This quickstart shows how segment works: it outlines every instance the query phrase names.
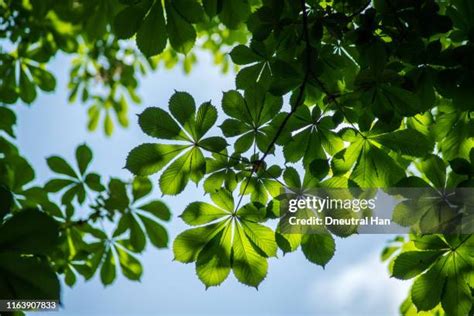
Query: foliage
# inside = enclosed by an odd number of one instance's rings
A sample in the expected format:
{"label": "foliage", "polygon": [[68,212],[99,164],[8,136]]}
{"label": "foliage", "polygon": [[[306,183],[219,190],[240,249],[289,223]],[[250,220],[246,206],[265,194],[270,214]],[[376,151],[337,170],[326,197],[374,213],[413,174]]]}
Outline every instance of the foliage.
{"label": "foliage", "polygon": [[[102,282],[106,285],[111,284],[116,277],[117,265],[124,276],[132,280],[139,280],[144,270],[136,255],[143,252],[148,240],[155,248],[165,248],[168,244],[168,233],[160,222],[169,220],[171,216],[170,210],[162,201],[146,199],[152,191],[152,183],[148,178],[137,177],[132,181],[125,181],[115,178],[110,178],[107,187],[99,174],[87,171],[94,155],[86,144],[78,146],[76,152],[76,167],[72,167],[67,161],[58,156],[48,157],[47,162],[50,169],[61,177],[52,179],[43,186],[33,186],[34,171],[25,158],[20,155],[16,147],[4,137],[0,137],[0,215],[4,221],[0,228],[0,255],[2,259],[1,267],[5,274],[0,274],[1,281],[0,293],[1,297],[28,299],[58,299],[60,295],[60,284],[57,275],[63,275],[65,283],[70,286],[75,285],[78,274],[87,280],[91,278],[99,271]],[[16,118],[12,111],[10,125],[1,128],[13,135],[12,128]]]}
{"label": "foliage", "polygon": [[[308,188],[432,187],[438,194],[434,203],[445,204],[444,189],[474,186],[473,70],[474,10],[469,0],[434,1],[375,0],[371,1],[191,0],[19,1],[2,1],[1,37],[8,38],[14,49],[0,54],[0,103],[34,102],[38,90],[54,91],[56,81],[45,65],[60,52],[75,55],[70,79],[71,101],[79,94],[81,103],[89,103],[89,129],[94,131],[103,115],[105,134],[112,135],[112,112],[123,127],[128,125],[127,109],[129,102],[141,103],[138,95],[139,75],[155,69],[161,62],[170,68],[180,59],[186,72],[196,60],[195,45],[211,51],[223,69],[229,68],[229,57],[236,67],[236,89],[223,93],[219,110],[208,101],[197,107],[194,98],[186,92],[177,92],[169,99],[168,110],[150,106],[139,115],[138,124],[146,135],[159,139],[159,143],[144,143],[131,150],[125,166],[136,177],[131,181],[110,178],[106,184],[98,174],[87,170],[93,154],[85,144],[77,147],[75,167],[58,156],[48,158],[48,166],[61,177],[50,180],[44,187],[32,185],[34,171],[12,142],[16,120],[12,107],[0,106],[0,129],[5,132],[0,141],[0,194],[5,197],[0,213],[6,216],[2,228],[33,208],[59,225],[59,245],[44,257],[9,242],[9,246],[41,259],[46,269],[64,275],[67,284],[74,284],[78,273],[89,280],[99,269],[103,284],[113,283],[119,265],[124,276],[137,281],[143,270],[135,254],[143,251],[148,241],[157,248],[165,247],[169,239],[160,221],[170,219],[169,209],[160,201],[141,202],[152,192],[152,182],[145,177],[159,173],[159,189],[165,196],[183,193],[190,180],[203,188],[213,202],[191,202],[180,216],[191,228],[178,235],[172,244],[176,260],[185,263],[194,262],[198,278],[208,287],[221,284],[231,272],[242,284],[257,287],[267,275],[268,259],[281,251],[285,253],[301,250],[309,261],[324,267],[335,254],[335,237],[346,237],[353,233],[328,227],[317,234],[285,234],[262,223],[279,217],[279,192],[284,187],[298,194]],[[431,314],[472,315],[472,236],[441,234],[422,236],[414,232],[408,238],[398,238],[383,251],[383,259],[391,258],[390,271],[395,278],[415,280],[407,300],[401,305],[401,314],[415,315],[428,310]],[[393,220],[406,227],[424,214],[412,214],[409,202],[396,207]],[[87,202],[88,213],[82,220],[77,207]],[[103,221],[113,225],[110,231],[100,226]]]}

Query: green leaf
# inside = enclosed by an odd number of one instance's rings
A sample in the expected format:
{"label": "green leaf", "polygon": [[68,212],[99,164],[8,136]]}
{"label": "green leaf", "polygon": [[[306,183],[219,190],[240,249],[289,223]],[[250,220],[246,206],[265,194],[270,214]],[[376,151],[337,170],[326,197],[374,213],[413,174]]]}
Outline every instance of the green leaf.
{"label": "green leaf", "polygon": [[116,268],[115,259],[111,248],[109,248],[105,256],[105,258],[102,264],[102,265],[100,273],[101,280],[104,285],[109,285],[115,280],[116,276]]}
{"label": "green leaf", "polygon": [[212,103],[206,102],[201,105],[198,110],[196,114],[196,123],[195,132],[197,139],[201,139],[209,130],[215,123],[217,119],[217,111],[215,107],[210,104]]}
{"label": "green leaf", "polygon": [[275,238],[277,243],[277,244],[282,251],[283,251],[285,255],[286,253],[295,251],[300,245],[302,236],[299,234],[284,234],[278,231],[279,229],[278,227]]}
{"label": "green leaf", "polygon": [[335,154],[331,161],[332,172],[333,171],[335,175],[340,175],[348,172],[357,160],[364,146],[364,141],[357,140],[348,147]]}
{"label": "green leaf", "polygon": [[149,143],[140,145],[133,149],[128,155],[126,163],[126,168],[135,175],[144,176],[153,174],[159,171],[164,167],[187,147],[184,145],[154,144]]}
{"label": "green leaf", "polygon": [[246,108],[245,100],[240,93],[234,90],[229,90],[231,91],[224,92],[222,100],[222,107],[225,113],[230,116],[239,119],[239,118],[246,121],[251,121],[251,118]]}
{"label": "green leaf", "polygon": [[13,196],[11,192],[4,187],[0,185],[0,221],[2,221],[5,215],[9,213],[13,205]]}
{"label": "green leaf", "polygon": [[93,190],[97,192],[101,192],[105,190],[104,184],[103,186],[99,175],[94,173],[88,173],[85,179],[86,186]]}
{"label": "green leaf", "polygon": [[72,269],[68,267],[65,271],[65,277],[64,279],[66,284],[70,287],[72,287],[76,282],[76,277],[75,273]]}
{"label": "green leaf", "polygon": [[[161,1],[154,1],[154,3],[139,29],[138,30],[136,38],[137,46],[144,55],[148,57],[156,55],[162,52],[166,46],[167,38],[165,30],[165,23],[164,14]],[[127,19],[127,22],[133,26],[133,20]]]}
{"label": "green leaf", "polygon": [[467,112],[459,112],[454,109],[445,109],[439,108],[440,112],[436,118],[436,122],[432,127],[433,134],[436,136],[437,144],[443,155],[443,158],[447,160],[451,160],[455,158],[468,158],[469,152],[474,146],[474,139],[472,136],[473,124],[474,124],[472,119]]}
{"label": "green leaf", "polygon": [[470,163],[465,159],[461,158],[457,158],[450,161],[449,162],[450,165],[452,170],[456,173],[462,175],[467,175],[474,174],[474,171]]}
{"label": "green leaf", "polygon": [[128,218],[130,227],[130,241],[131,245],[135,251],[140,252],[144,250],[146,243],[146,238],[144,232],[136,218],[132,214],[128,214]]}
{"label": "green leaf", "polygon": [[309,165],[309,170],[312,176],[316,177],[317,179],[321,180],[327,176],[329,171],[329,165],[327,160],[325,159],[317,159],[312,161]]}
{"label": "green leaf", "polygon": [[69,176],[73,178],[77,178],[76,172],[73,169],[63,158],[57,156],[54,156],[47,158],[47,163],[49,167],[53,172]]}
{"label": "green leaf", "polygon": [[187,230],[179,234],[175,239],[173,243],[173,249],[174,255],[176,260],[183,263],[188,263],[196,261],[199,253],[206,244],[210,240],[224,228],[225,222],[220,222],[213,224],[199,227]]}
{"label": "green leaf", "polygon": [[60,283],[56,274],[46,262],[35,257],[26,257],[6,252],[0,254],[0,297],[11,299],[24,300],[60,300]]}
{"label": "green leaf", "polygon": [[143,273],[143,268],[139,260],[125,250],[120,247],[115,247],[118,256],[119,262],[123,275],[127,278],[131,280],[140,280]]}
{"label": "green leaf", "polygon": [[53,193],[60,191],[69,186],[76,183],[75,181],[67,179],[53,179],[48,182],[47,182],[45,186],[45,190],[49,192],[55,192]]}
{"label": "green leaf", "polygon": [[175,92],[169,100],[169,109],[174,118],[181,124],[187,132],[191,134],[194,140],[198,140],[194,132],[195,128],[195,123],[194,116],[196,109],[195,102],[192,96],[185,92]]}
{"label": "green leaf", "polygon": [[205,245],[201,251],[200,251],[196,261],[196,271],[198,278],[207,286],[205,287],[216,286],[222,283],[229,275],[231,267],[231,259],[230,261],[232,233],[230,226],[228,226],[222,230]]}
{"label": "green leaf", "polygon": [[277,245],[275,239],[275,233],[269,228],[265,226],[255,223],[248,221],[242,221],[242,227],[246,235],[253,244],[255,246],[267,257],[275,257],[277,250]]}
{"label": "green leaf", "polygon": [[[471,289],[462,275],[461,271],[458,271],[459,267],[455,266],[460,264],[453,261],[456,276],[448,277],[443,291],[443,295],[441,303],[443,308],[447,315],[459,316],[468,315],[471,313],[472,304],[472,300]],[[462,261],[461,256],[458,260]]]}
{"label": "green leaf", "polygon": [[244,45],[236,45],[238,46],[234,47],[230,53],[233,62],[238,65],[244,65],[262,60],[262,58],[258,55],[251,49],[248,47]]}
{"label": "green leaf", "polygon": [[323,231],[317,233],[307,234],[302,236],[301,243],[301,247],[303,252],[305,256],[309,261],[322,266],[323,268],[329,262],[334,255],[335,251],[335,243],[334,239],[330,233],[324,229]]}
{"label": "green leaf", "polygon": [[182,140],[189,141],[188,137],[182,133],[180,126],[176,122],[167,112],[160,108],[154,107],[149,107],[144,112],[139,115],[139,124],[143,131],[148,135],[159,139],[178,140]]}
{"label": "green leaf", "polygon": [[229,0],[227,1],[222,1],[222,10],[219,15],[220,20],[230,29],[237,29],[240,25],[242,23],[246,21],[250,13],[250,6],[247,0]]}
{"label": "green leaf", "polygon": [[301,188],[301,181],[298,173],[295,168],[289,167],[287,168],[286,168],[283,174],[283,178],[287,186],[291,189],[297,189]]}
{"label": "green leaf", "polygon": [[224,150],[228,145],[225,139],[221,137],[209,137],[199,141],[198,146],[204,150],[216,153],[217,152],[218,153]]}
{"label": "green leaf", "polygon": [[111,136],[113,133],[114,128],[114,124],[111,116],[109,112],[107,112],[104,121],[104,131],[106,136]]}
{"label": "green leaf", "polygon": [[135,177],[132,183],[132,190],[133,200],[135,201],[140,199],[150,194],[153,188],[152,182],[146,177]]}
{"label": "green leaf", "polygon": [[271,74],[269,68],[265,63],[261,62],[248,67],[246,67],[240,70],[236,77],[236,87],[239,89],[245,90],[252,87],[252,84],[256,82],[265,83],[269,81]]}
{"label": "green leaf", "polygon": [[104,206],[107,210],[112,211],[118,210],[123,212],[129,207],[130,201],[128,196],[126,184],[122,180],[115,178],[111,178],[108,185],[109,191],[109,196],[105,201]]}
{"label": "green leaf", "polygon": [[[238,120],[234,119],[226,119],[222,124],[220,127],[225,137],[232,137],[240,135],[245,133],[249,131],[249,127],[245,124],[242,124],[242,122]],[[246,134],[252,136],[253,134],[254,133],[250,132]]]}
{"label": "green leaf", "polygon": [[46,214],[34,209],[28,209],[20,212],[7,220],[0,228],[0,252],[5,251],[16,252],[22,254],[36,254],[43,255],[48,253],[51,249],[55,247],[58,242],[59,234],[59,227],[56,221]]}
{"label": "green leaf", "polygon": [[203,6],[205,11],[207,15],[211,18],[215,16],[219,13],[222,8],[222,2],[219,0],[203,0]]}
{"label": "green leaf", "polygon": [[447,259],[445,258],[440,260],[430,269],[428,271],[417,278],[414,283],[411,292],[411,297],[413,302],[418,310],[425,311],[431,310],[439,303],[446,279],[444,274],[442,271]]}
{"label": "green leaf", "polygon": [[145,228],[148,238],[153,245],[158,248],[166,248],[168,245],[168,235],[166,229],[161,225],[153,220],[152,220],[147,217],[139,215],[140,218]]}
{"label": "green leaf", "polygon": [[187,54],[192,48],[196,39],[196,32],[193,26],[184,19],[170,2],[166,2],[166,8],[167,18],[166,29],[168,33],[170,43],[173,48],[180,53]]}
{"label": "green leaf", "polygon": [[434,186],[436,188],[444,188],[446,183],[446,165],[440,157],[433,155],[431,155],[422,161],[420,163],[421,170]]}
{"label": "green leaf", "polygon": [[245,233],[242,227],[236,225],[235,227],[236,231],[234,235],[234,241],[232,249],[233,253],[233,260],[232,264],[233,268],[233,272],[238,281],[248,286],[257,287],[263,280],[267,276],[268,264],[265,258],[260,255],[251,243]]}
{"label": "green leaf", "polygon": [[182,16],[183,16],[186,21],[190,23],[198,23],[203,21],[204,17],[204,12],[203,8],[197,0],[173,0],[172,4],[176,10]]}
{"label": "green leaf", "polygon": [[188,224],[193,226],[205,224],[212,222],[225,216],[229,216],[232,214],[227,211],[222,210],[224,209],[217,208],[210,204],[203,202],[193,202],[188,205],[180,217],[182,218],[184,222]]}
{"label": "green leaf", "polygon": [[157,200],[145,204],[137,207],[141,210],[147,212],[156,217],[162,220],[166,221],[170,220],[171,216],[171,213],[169,209],[166,205],[166,204],[161,201]]}
{"label": "green leaf", "polygon": [[84,144],[85,145],[78,146],[76,150],[76,160],[79,167],[80,174],[83,175],[87,169],[87,168],[92,160],[93,156],[91,149],[88,146]]}
{"label": "green leaf", "polygon": [[443,253],[442,251],[409,251],[401,254],[395,259],[392,271],[392,275],[397,278],[404,280],[412,278],[420,274],[432,265]]}
{"label": "green leaf", "polygon": [[421,106],[418,98],[415,94],[410,91],[394,86],[387,85],[383,85],[381,90],[385,97],[397,114],[401,114],[405,116],[411,116],[418,113]]}
{"label": "green leaf", "polygon": [[204,176],[205,172],[205,161],[201,151],[195,147],[174,161],[162,174],[159,181],[160,188],[163,194],[171,195],[175,195],[182,192],[190,179],[196,182]]}
{"label": "green leaf", "polygon": [[387,148],[391,149],[400,154],[409,155],[411,156],[422,157],[433,150],[433,145],[428,138],[419,132],[415,130],[411,129],[405,129],[375,136],[374,139],[381,144]]}
{"label": "green leaf", "polygon": [[234,210],[234,203],[233,199],[232,192],[226,189],[221,189],[217,191],[210,194],[211,196],[212,201],[218,206],[224,210],[228,212],[233,212]]}
{"label": "green leaf", "polygon": [[[137,32],[141,25],[144,17],[146,13],[141,7],[132,5],[133,6],[128,6],[123,9],[115,16],[113,26],[114,24],[114,34],[120,39],[126,39],[131,37]],[[166,44],[166,37],[165,42]]]}
{"label": "green leaf", "polygon": [[350,177],[360,186],[364,188],[390,187],[390,186],[395,184],[404,174],[404,170],[390,157],[384,152],[376,147],[365,144],[361,152],[361,154],[355,167]]}
{"label": "green leaf", "polygon": [[29,65],[28,67],[30,72],[32,75],[34,81],[42,91],[51,92],[55,90],[56,86],[56,80],[54,76],[49,72],[46,70],[42,68]]}
{"label": "green leaf", "polygon": [[12,137],[15,137],[14,130],[13,132],[13,127],[16,123],[16,117],[14,112],[7,108],[2,106],[0,106],[0,130],[2,130]]}
{"label": "green leaf", "polygon": [[25,71],[27,67],[23,65],[20,68],[20,77],[19,81],[20,93],[20,97],[22,101],[29,104],[33,102],[35,100],[36,96],[36,89],[34,84],[30,79]]}

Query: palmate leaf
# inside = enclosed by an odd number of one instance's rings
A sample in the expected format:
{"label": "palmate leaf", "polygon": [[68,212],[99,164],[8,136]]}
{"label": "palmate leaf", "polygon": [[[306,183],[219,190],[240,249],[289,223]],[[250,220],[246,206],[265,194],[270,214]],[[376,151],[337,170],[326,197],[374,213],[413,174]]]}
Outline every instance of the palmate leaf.
{"label": "palmate leaf", "polygon": [[52,179],[45,186],[46,191],[54,193],[65,190],[60,201],[65,205],[72,203],[75,198],[80,204],[84,203],[86,196],[86,190],[90,190],[100,192],[105,189],[98,174],[91,172],[87,172],[89,166],[93,158],[92,150],[86,145],[84,144],[77,147],[75,152],[77,168],[77,171],[67,162],[62,158],[58,156],[49,157],[47,160],[48,167],[54,172],[63,176],[62,178]]}
{"label": "palmate leaf", "polygon": [[254,143],[262,152],[266,151],[270,144],[271,138],[268,133],[269,123],[274,116],[274,114],[279,112],[282,106],[282,98],[274,96],[267,92],[260,85],[256,85],[251,88],[247,89],[244,96],[234,90],[229,91],[224,93],[222,100],[222,106],[225,113],[232,118],[226,119],[220,127],[223,133],[227,137],[241,136],[236,141],[234,146],[237,153],[242,153],[247,152]]}
{"label": "palmate leaf", "polygon": [[277,247],[273,231],[269,228],[257,222],[265,219],[265,210],[254,204],[247,204],[236,211],[232,194],[228,190],[222,189],[210,194],[215,206],[204,202],[195,202],[188,205],[181,216],[186,223],[198,227],[187,230],[178,235],[174,242],[173,249],[176,260],[185,263],[195,262],[198,276],[206,287],[219,285],[227,278],[231,270],[240,282],[249,286],[258,287],[267,274],[267,258],[276,255]]}
{"label": "palmate leaf", "polygon": [[433,146],[424,135],[414,130],[407,129],[391,132],[380,132],[376,123],[371,130],[367,132],[357,131],[351,128],[345,129],[341,132],[343,139],[350,142],[352,144],[338,153],[334,156],[331,162],[332,169],[335,174],[344,174],[352,169],[350,179],[354,180],[360,187],[388,187],[394,184],[403,177],[404,172],[401,166],[381,148],[392,150],[397,154],[407,155],[422,156],[426,155],[432,150]]}
{"label": "palmate leaf", "polygon": [[[113,283],[118,275],[119,271],[128,279],[136,281],[140,280],[144,269],[134,253],[140,252],[146,241],[144,230],[152,244],[160,248],[166,247],[167,239],[167,234],[163,227],[150,217],[144,215],[147,211],[139,212],[133,211],[122,216],[113,235],[109,237],[105,232],[88,224],[84,224],[80,226],[72,226],[66,230],[68,241],[67,245],[71,253],[69,259],[66,275],[66,281],[73,283],[77,273],[83,276],[87,280],[91,279],[98,271],[102,283],[107,286]],[[142,207],[169,217],[169,211],[163,203],[158,201],[152,201]],[[140,179],[142,186],[150,185],[144,179]],[[127,231],[131,231],[128,237],[123,233]],[[161,211],[168,212],[167,215],[162,213]]]}
{"label": "palmate leaf", "polygon": [[209,103],[204,103],[196,110],[194,99],[186,92],[177,92],[170,98],[169,107],[171,115],[160,108],[147,108],[139,117],[139,123],[143,131],[150,136],[160,139],[179,141],[179,144],[143,144],[133,149],[127,157],[126,168],[137,176],[148,176],[166,168],[161,175],[159,182],[162,193],[170,195],[175,195],[183,191],[190,179],[197,184],[204,177],[206,170],[206,162],[203,151],[220,152],[228,145],[224,138],[216,137],[203,138],[205,134],[210,130],[217,120],[217,110]]}
{"label": "palmate leaf", "polygon": [[[303,165],[307,167],[312,162],[316,159],[326,159],[326,154],[333,155],[343,148],[343,140],[332,130],[336,127],[330,116],[323,117],[319,108],[315,106],[310,110],[307,106],[302,106],[297,111],[295,115],[291,120],[286,130],[287,135],[282,137],[283,151],[286,161],[293,162],[297,162],[303,158]],[[279,122],[275,125],[280,126]]]}
{"label": "palmate leaf", "polygon": [[[278,45],[273,38],[263,41],[259,41],[255,35],[249,46],[241,45],[237,45],[230,53],[233,62],[238,65],[246,65],[239,72],[236,77],[236,88],[245,90],[252,88],[254,83],[258,83],[262,87],[268,90],[275,95],[283,95],[295,89],[303,80],[304,76],[304,72],[299,69],[297,64],[289,61],[282,56],[272,54],[277,49]],[[276,18],[274,16],[275,12],[270,12],[270,19]],[[249,26],[252,27],[250,24],[254,21],[249,21]],[[290,35],[291,31],[287,30]]]}
{"label": "palmate leaf", "polygon": [[266,204],[269,197],[275,197],[280,194],[281,185],[277,180],[280,176],[282,172],[281,168],[276,165],[274,165],[268,168],[265,165],[255,172],[249,171],[243,171],[240,176],[246,179],[240,183],[240,195],[250,195],[251,202],[257,202],[262,204]]}
{"label": "palmate leaf", "polygon": [[473,245],[473,238],[469,235],[454,235],[447,238],[439,238],[437,242],[422,242],[426,237],[421,238],[418,243],[415,238],[415,246],[422,248],[403,252],[393,259],[393,276],[402,279],[416,278],[411,290],[411,300],[416,307],[418,311],[428,311],[434,309],[440,304],[448,315],[468,315],[472,306],[472,297],[469,285],[470,277],[474,262],[472,253]]}
{"label": "palmate leaf", "polygon": [[236,87],[239,89],[246,89],[251,88],[253,83],[259,82],[263,86],[268,86],[270,82],[271,78],[270,62],[273,58],[269,55],[272,50],[272,48],[267,49],[265,44],[255,41],[248,47],[244,45],[238,45],[231,51],[230,56],[235,64],[240,65],[249,65],[240,70],[236,77]]}
{"label": "palmate leaf", "polygon": [[143,202],[143,198],[147,196],[151,193],[152,185],[150,179],[143,177],[136,177],[133,182],[131,191],[122,180],[112,178],[109,184],[109,195],[104,202],[104,208],[110,212],[116,211],[120,212],[120,218],[116,227],[113,233],[113,237],[123,238],[128,231],[128,239],[121,239],[129,242],[128,250],[136,252],[142,252],[145,248],[148,240],[151,244],[157,248],[167,248],[169,239],[167,231],[159,221],[168,221],[171,217],[170,211],[166,204],[159,200],[154,200],[147,202]]}
{"label": "palmate leaf", "polygon": [[115,280],[117,276],[117,270],[120,269],[121,273],[129,280],[139,281],[143,273],[143,268],[139,260],[133,255],[129,246],[127,243],[120,240],[115,240],[114,242],[110,242],[104,239],[94,244],[94,253],[96,265],[93,268],[90,277],[100,268],[100,278],[102,283],[106,286],[111,285]]}

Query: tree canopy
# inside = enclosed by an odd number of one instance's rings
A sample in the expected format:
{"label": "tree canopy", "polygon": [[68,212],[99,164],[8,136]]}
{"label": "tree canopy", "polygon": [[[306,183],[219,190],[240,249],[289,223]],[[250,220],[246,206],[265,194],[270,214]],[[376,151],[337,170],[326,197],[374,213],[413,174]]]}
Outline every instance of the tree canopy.
{"label": "tree canopy", "polygon": [[[345,238],[352,233],[327,227],[317,234],[288,234],[268,224],[280,217],[278,197],[282,188],[363,188],[430,187],[440,191],[439,203],[449,203],[441,196],[444,189],[474,187],[474,58],[474,4],[469,0],[293,0],[63,0],[0,0],[0,211],[0,298],[60,298],[60,278],[73,287],[79,276],[87,280],[98,274],[104,285],[112,284],[119,272],[131,280],[139,280],[143,271],[139,256],[147,246],[172,249],[177,262],[194,263],[197,276],[206,287],[223,284],[231,272],[244,285],[258,287],[267,275],[268,258],[301,250],[309,262],[325,267],[335,254],[335,238]],[[35,171],[15,144],[16,108],[34,104],[39,93],[54,93],[57,81],[48,64],[58,54],[70,54],[69,102],[85,105],[88,115],[87,128],[94,133],[100,127],[107,136],[113,137],[114,129],[137,123],[145,134],[156,139],[156,143],[136,144],[124,163],[130,172],[130,179],[108,178],[92,170],[93,151],[85,144],[78,144],[74,161],[66,161],[60,154],[47,158],[47,165],[56,176],[43,184],[34,183]],[[390,260],[389,275],[402,280],[414,279],[413,286],[399,310],[404,315],[472,315],[473,305],[474,240],[470,234],[423,234],[414,233],[396,238],[382,252],[382,260]],[[129,107],[142,102],[136,90],[145,76],[159,67],[181,66],[188,73],[198,60],[197,50],[208,51],[222,72],[235,71],[235,89],[223,92],[220,104],[198,100],[185,91],[175,91],[167,104],[146,108],[137,119],[129,119]],[[166,195],[180,195],[193,181],[212,202],[191,201],[185,210],[170,210],[166,204]],[[178,215],[190,227],[170,242],[165,224],[173,215]],[[410,204],[397,206],[393,219],[403,226],[410,212]],[[165,197],[156,200],[151,192],[154,184]]]}

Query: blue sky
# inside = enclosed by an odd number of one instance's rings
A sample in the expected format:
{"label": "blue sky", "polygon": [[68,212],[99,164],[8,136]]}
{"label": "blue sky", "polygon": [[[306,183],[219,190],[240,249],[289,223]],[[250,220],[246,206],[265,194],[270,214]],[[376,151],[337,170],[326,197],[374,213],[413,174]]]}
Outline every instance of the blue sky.
{"label": "blue sky", "polygon": [[[145,269],[141,282],[132,282],[120,276],[111,287],[104,288],[97,277],[88,282],[79,281],[73,289],[63,286],[64,307],[58,315],[302,315],[398,315],[398,306],[406,295],[409,283],[389,278],[386,268],[379,260],[379,253],[390,235],[363,235],[337,241],[337,251],[335,257],[324,269],[308,262],[300,251],[278,259],[271,259],[267,277],[258,290],[239,284],[232,275],[222,286],[206,290],[197,278],[192,264],[187,265],[172,261],[173,256],[171,249],[159,250],[150,247],[141,257]],[[190,75],[185,75],[178,67],[170,71],[161,69],[141,81],[139,92],[143,99],[143,106],[133,106],[130,113],[131,125],[127,130],[117,128],[112,138],[106,138],[102,132],[90,133],[86,130],[87,112],[85,107],[78,104],[70,105],[67,101],[67,84],[69,61],[68,57],[60,56],[53,61],[52,68],[58,79],[57,90],[52,94],[40,94],[35,103],[29,107],[20,105],[16,108],[18,116],[18,145],[37,171],[37,182],[43,183],[52,176],[46,165],[45,158],[54,154],[59,154],[71,162],[77,145],[85,142],[92,147],[94,154],[93,169],[104,175],[126,178],[132,177],[123,167],[128,152],[137,145],[151,140],[139,130],[134,113],[140,113],[147,106],[167,107],[168,100],[175,90],[188,91],[195,97],[197,103],[211,100],[214,105],[219,106],[222,92],[234,88],[234,74],[222,75],[217,67],[213,66],[207,55],[202,55],[199,63]],[[175,216],[167,226],[172,238],[187,227],[177,217],[190,202],[203,199],[201,188],[190,185],[180,197],[163,197]]]}

